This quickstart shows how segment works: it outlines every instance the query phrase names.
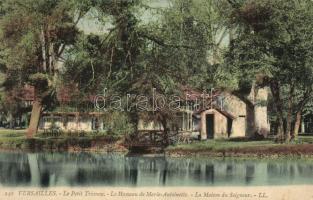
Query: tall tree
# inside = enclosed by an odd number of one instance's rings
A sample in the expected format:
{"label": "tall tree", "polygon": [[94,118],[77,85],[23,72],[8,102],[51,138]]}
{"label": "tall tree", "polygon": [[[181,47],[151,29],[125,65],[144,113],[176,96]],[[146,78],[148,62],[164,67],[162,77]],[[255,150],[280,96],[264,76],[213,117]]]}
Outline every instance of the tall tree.
{"label": "tall tree", "polygon": [[[116,93],[124,95],[128,93],[139,95],[145,94],[151,96],[153,91],[158,95],[167,95],[175,94],[179,95],[179,90],[181,85],[192,84],[196,87],[201,87],[206,84],[199,85],[195,77],[201,75],[206,80],[203,74],[208,71],[208,52],[212,44],[211,30],[207,25],[210,19],[210,10],[204,6],[211,5],[205,1],[168,1],[172,3],[162,8],[152,8],[144,2],[140,1],[105,1],[95,4],[95,10],[104,26],[109,27],[107,32],[103,34],[83,36],[79,42],[77,42],[67,63],[69,67],[66,69],[79,69],[66,71],[68,79],[74,74],[74,81],[87,90],[102,92],[103,88],[107,88]],[[174,119],[175,113],[166,108],[143,115],[150,119],[158,121],[162,123],[163,127],[167,130],[170,121]],[[128,112],[135,126],[138,122],[139,116],[141,112],[141,109]],[[156,12],[156,16],[154,20],[149,20],[139,17],[143,11],[150,13]],[[135,102],[139,99],[133,99]],[[151,106],[153,102],[149,102]]]}
{"label": "tall tree", "polygon": [[[232,14],[233,23],[238,24],[236,38],[231,43],[230,50],[227,52],[225,70],[229,65],[228,70],[231,75],[230,79],[239,84],[241,82],[250,82],[257,79],[260,85],[266,85],[270,87],[275,108],[278,127],[277,132],[279,138],[289,141],[292,133],[298,131],[299,121],[299,116],[312,93],[312,64],[311,66],[312,58],[312,28],[313,12],[312,8],[313,2],[306,0],[298,1],[294,0],[290,1],[272,1],[264,0],[260,1],[248,0],[240,7],[236,7]],[[292,121],[294,113],[298,113],[295,129],[292,131]],[[284,100],[287,102],[285,105]]]}
{"label": "tall tree", "polygon": [[57,81],[57,74],[61,67],[61,62],[64,51],[68,45],[73,44],[79,32],[76,27],[77,23],[88,9],[88,6],[83,4],[87,2],[71,0],[69,1],[61,0],[3,0],[2,6],[4,13],[1,17],[0,22],[1,30],[0,41],[4,48],[5,60],[5,64],[7,68],[6,74],[8,79],[12,75],[17,75],[16,83],[23,86],[27,84],[34,86],[35,96],[33,103],[30,122],[27,133],[27,137],[32,137],[37,132],[40,116],[42,111],[55,94],[55,89]]}

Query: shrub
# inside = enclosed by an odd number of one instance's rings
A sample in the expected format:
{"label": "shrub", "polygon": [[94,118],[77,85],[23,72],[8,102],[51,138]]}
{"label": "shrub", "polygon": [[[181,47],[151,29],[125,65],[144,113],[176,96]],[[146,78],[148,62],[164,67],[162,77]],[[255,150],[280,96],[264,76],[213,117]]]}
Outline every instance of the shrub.
{"label": "shrub", "polygon": [[104,119],[104,127],[107,131],[107,134],[110,135],[126,135],[132,133],[134,130],[134,126],[135,125],[131,124],[129,117],[124,113],[120,112],[111,112],[106,115]]}

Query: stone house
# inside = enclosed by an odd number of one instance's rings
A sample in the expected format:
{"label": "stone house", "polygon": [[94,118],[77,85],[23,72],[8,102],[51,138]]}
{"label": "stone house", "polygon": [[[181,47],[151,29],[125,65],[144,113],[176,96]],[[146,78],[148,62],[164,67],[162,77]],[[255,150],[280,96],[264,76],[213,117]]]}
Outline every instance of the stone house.
{"label": "stone house", "polygon": [[256,133],[264,136],[265,137],[269,134],[270,130],[270,125],[267,112],[267,105],[263,102],[268,102],[267,101],[267,97],[268,93],[267,88],[258,89],[257,93],[249,96],[253,96],[252,102],[262,102],[263,104],[254,103],[252,111],[246,103],[236,96],[226,92],[219,93],[223,100],[223,107],[218,107],[208,108],[200,112],[201,123],[200,130],[201,139],[220,138],[247,137],[253,137]]}
{"label": "stone house", "polygon": [[[253,105],[252,109],[242,100],[236,96],[226,92],[216,92],[216,94],[208,97],[209,99],[213,97],[211,101],[207,106],[200,109],[195,108],[192,106],[186,106],[180,110],[181,116],[179,124],[179,131],[181,134],[197,136],[202,140],[224,138],[247,137],[253,137],[256,133],[264,136],[265,137],[270,133],[270,125],[267,113],[267,104],[266,104],[268,96],[268,88],[260,88],[257,90],[252,90],[252,91],[248,98],[249,98]],[[161,124],[157,122],[147,122],[141,119],[138,126],[139,130],[164,130]],[[201,92],[190,91],[183,91],[193,95],[193,98],[189,99],[191,102],[200,97]]]}
{"label": "stone house", "polygon": [[[195,102],[202,98],[203,93],[186,87],[182,89],[189,103],[181,107],[175,128],[173,125],[172,130],[177,131],[183,135],[193,136],[203,140],[210,139],[224,138],[243,137],[250,137],[257,133],[266,136],[270,130],[270,126],[267,113],[267,108],[268,88],[253,89],[248,98],[252,102],[253,108],[244,101],[236,96],[230,93],[222,91],[216,91],[212,94],[205,97],[208,103],[199,107],[195,106]],[[90,131],[103,130],[105,126],[103,118],[104,113],[92,111],[81,113],[75,111],[69,112],[64,111],[56,112],[44,112],[40,120],[39,129],[49,129],[52,127],[56,127],[61,130],[66,131]],[[138,127],[139,130],[163,130],[162,124],[155,122],[150,122],[139,118]],[[68,102],[70,98],[67,95],[68,91],[65,90],[58,93],[58,98],[60,102]],[[92,102],[92,96],[87,100]]]}

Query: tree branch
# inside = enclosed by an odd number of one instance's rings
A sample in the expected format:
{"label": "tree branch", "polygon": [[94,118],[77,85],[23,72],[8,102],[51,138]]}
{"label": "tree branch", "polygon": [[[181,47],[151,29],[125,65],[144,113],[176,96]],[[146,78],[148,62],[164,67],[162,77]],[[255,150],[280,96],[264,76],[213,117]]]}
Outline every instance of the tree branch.
{"label": "tree branch", "polygon": [[151,41],[161,46],[169,47],[174,48],[180,48],[191,49],[195,50],[199,49],[199,45],[198,47],[186,45],[180,44],[182,45],[170,44],[166,43],[165,41],[159,38],[155,37],[151,35],[146,34],[141,32],[140,34],[139,32],[139,36],[143,37],[150,40]]}
{"label": "tree branch", "polygon": [[254,107],[254,105],[252,101],[247,97],[246,96],[241,94],[240,92],[236,91],[232,91],[231,94],[235,95],[237,97],[242,101],[248,106],[250,107]]}
{"label": "tree branch", "polygon": [[239,7],[238,2],[235,1],[237,0],[227,0],[228,3],[234,8],[238,8]]}

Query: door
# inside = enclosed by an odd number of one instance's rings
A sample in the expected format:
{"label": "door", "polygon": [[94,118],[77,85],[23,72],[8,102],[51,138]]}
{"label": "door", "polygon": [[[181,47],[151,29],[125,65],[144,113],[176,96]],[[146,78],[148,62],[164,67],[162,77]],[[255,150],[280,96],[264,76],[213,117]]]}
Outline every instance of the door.
{"label": "door", "polygon": [[214,138],[214,114],[207,114],[206,117],[206,126],[207,138],[210,139]]}

